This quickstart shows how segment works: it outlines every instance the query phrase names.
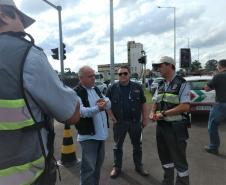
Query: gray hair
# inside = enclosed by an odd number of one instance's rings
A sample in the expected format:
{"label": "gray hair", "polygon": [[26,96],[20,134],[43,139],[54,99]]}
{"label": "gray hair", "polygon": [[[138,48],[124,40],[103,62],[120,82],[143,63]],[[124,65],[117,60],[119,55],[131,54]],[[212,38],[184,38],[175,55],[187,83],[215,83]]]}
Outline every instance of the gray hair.
{"label": "gray hair", "polygon": [[88,69],[90,69],[94,71],[90,66],[84,65],[86,66],[82,66],[79,70],[78,73],[78,77],[79,77],[83,76],[85,71]]}

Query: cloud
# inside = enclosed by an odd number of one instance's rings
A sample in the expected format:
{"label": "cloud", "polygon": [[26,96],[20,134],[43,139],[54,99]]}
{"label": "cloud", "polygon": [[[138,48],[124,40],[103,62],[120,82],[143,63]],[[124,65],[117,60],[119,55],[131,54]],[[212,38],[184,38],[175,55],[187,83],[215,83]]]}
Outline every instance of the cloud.
{"label": "cloud", "polygon": [[[189,41],[191,47],[195,48],[200,47],[200,60],[205,60],[209,53],[214,51],[217,55],[210,54],[217,58],[222,57],[226,47],[226,33],[225,35],[226,26],[222,17],[225,17],[225,11],[226,1],[220,0],[217,4],[210,0],[202,0],[198,1],[194,0],[176,0],[172,1],[162,0],[113,0],[114,4],[114,28],[115,50],[115,62],[127,61],[127,42],[131,40],[142,43],[148,56],[148,64],[164,55],[168,55],[173,56],[174,20],[173,9],[162,8],[160,9],[156,6],[176,7],[176,20],[177,58],[179,58],[179,49],[186,46]],[[109,0],[48,0],[54,4],[62,6],[62,17],[63,39],[66,45],[67,53],[67,65],[71,65],[74,67],[83,63],[94,65],[109,63],[110,57],[110,27]],[[56,10],[41,0],[16,0],[17,5],[30,16],[36,18],[36,23],[26,30],[33,35],[37,44],[44,48],[48,55],[52,55],[50,49],[58,46],[59,41],[58,22],[58,16]],[[50,61],[53,58],[49,57]],[[215,52],[220,50],[222,52]]]}
{"label": "cloud", "polygon": [[83,56],[82,56],[78,59],[83,60],[92,59],[96,57],[97,55],[98,57],[99,51],[98,49],[88,49],[87,53],[83,54]]}

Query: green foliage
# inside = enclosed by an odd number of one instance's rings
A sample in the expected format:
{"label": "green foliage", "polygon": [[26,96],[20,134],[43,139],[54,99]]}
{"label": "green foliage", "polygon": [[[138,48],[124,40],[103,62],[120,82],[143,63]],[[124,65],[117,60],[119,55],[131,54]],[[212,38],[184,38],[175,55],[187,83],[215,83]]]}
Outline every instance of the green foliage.
{"label": "green foliage", "polygon": [[217,70],[217,60],[213,59],[208,61],[207,61],[205,65],[205,69],[208,71],[213,71]]}
{"label": "green foliage", "polygon": [[202,67],[201,68],[201,63],[197,60],[196,60],[192,62],[191,65],[191,71],[197,71],[201,69]]}
{"label": "green foliage", "polygon": [[145,88],[144,91],[145,96],[148,104],[151,103],[152,103],[152,96],[149,89],[147,88]]}

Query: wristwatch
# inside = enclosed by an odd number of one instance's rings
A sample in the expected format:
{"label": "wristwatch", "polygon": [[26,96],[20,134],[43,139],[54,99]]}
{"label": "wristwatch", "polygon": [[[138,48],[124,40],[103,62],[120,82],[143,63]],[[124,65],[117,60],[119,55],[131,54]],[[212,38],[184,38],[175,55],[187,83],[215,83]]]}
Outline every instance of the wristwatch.
{"label": "wristwatch", "polygon": [[164,116],[162,117],[166,117],[165,111],[161,111],[161,114]]}

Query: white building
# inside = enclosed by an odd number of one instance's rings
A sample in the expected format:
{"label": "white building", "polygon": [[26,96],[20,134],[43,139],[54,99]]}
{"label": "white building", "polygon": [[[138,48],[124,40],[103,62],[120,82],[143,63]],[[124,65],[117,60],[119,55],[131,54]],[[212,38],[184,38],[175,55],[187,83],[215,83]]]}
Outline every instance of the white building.
{"label": "white building", "polygon": [[131,74],[133,73],[137,73],[140,77],[142,70],[142,66],[139,62],[138,64],[138,59],[141,58],[143,49],[143,44],[139,43],[135,43],[135,41],[128,41],[127,45],[128,55],[128,63],[131,69]]}
{"label": "white building", "polygon": [[[131,73],[131,74],[136,73],[139,75],[137,76],[141,76],[142,70],[142,63],[141,65],[138,61],[139,58],[141,58],[143,49],[143,44],[139,43],[135,43],[135,41],[128,41],[127,45],[128,57],[128,63],[115,63],[115,74],[117,78],[117,70],[118,66],[128,64],[129,67],[130,65]],[[98,65],[98,72],[102,74],[105,80],[108,79],[110,79],[110,64],[101,64],[103,65]]]}

